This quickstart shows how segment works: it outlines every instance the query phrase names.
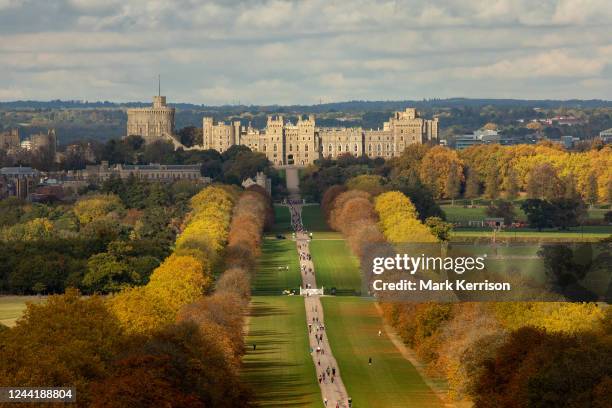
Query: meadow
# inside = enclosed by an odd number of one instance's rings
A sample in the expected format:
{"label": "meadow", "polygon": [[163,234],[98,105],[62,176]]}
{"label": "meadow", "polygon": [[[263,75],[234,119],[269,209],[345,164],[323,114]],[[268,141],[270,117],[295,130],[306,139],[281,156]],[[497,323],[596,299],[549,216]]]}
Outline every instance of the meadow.
{"label": "meadow", "polygon": [[[382,329],[382,321],[372,300],[355,297],[325,297],[321,299],[325,310],[326,330],[332,349],[340,367],[342,378],[355,407],[381,408],[396,407],[443,407],[442,403],[422,378],[414,366],[405,359],[386,335],[378,336],[378,331]],[[368,358],[372,358],[372,365],[368,363]]]}
{"label": "meadow", "polygon": [[[318,408],[323,407],[314,365],[309,352],[304,302],[301,296],[256,296],[252,298],[248,321],[249,327],[245,342],[247,352],[243,359],[243,368],[242,375],[246,383],[251,386],[255,393],[255,401],[259,407],[291,407]],[[255,343],[257,349],[252,349]]]}
{"label": "meadow", "polygon": [[257,268],[252,287],[253,295],[281,295],[283,290],[298,289],[301,283],[301,278],[299,268],[299,260],[295,241],[288,239],[277,239],[274,237],[268,236],[264,238],[262,248],[262,255],[258,262]]}
{"label": "meadow", "polygon": [[320,205],[316,204],[311,205],[307,205],[302,208],[302,220],[305,228],[309,231],[315,233],[319,232],[330,231],[330,229],[321,210]]}
{"label": "meadow", "polygon": [[315,264],[316,276],[318,286],[322,286],[326,289],[337,288],[337,295],[357,295],[361,293],[362,287],[362,282],[358,259],[352,255],[349,248],[344,240],[315,240],[311,241],[310,248],[312,257]]}
{"label": "meadow", "polygon": [[[488,217],[485,212],[486,210],[486,206],[481,206],[469,207],[458,204],[452,205],[444,204],[440,206],[446,216],[447,221],[455,223],[459,222],[462,223],[466,223],[469,221],[479,221]],[[587,210],[587,216],[589,220],[603,220],[604,214],[610,210],[606,209],[592,208]],[[520,205],[515,203],[515,208],[517,219],[517,221],[526,222],[527,219],[525,213],[520,209]]]}

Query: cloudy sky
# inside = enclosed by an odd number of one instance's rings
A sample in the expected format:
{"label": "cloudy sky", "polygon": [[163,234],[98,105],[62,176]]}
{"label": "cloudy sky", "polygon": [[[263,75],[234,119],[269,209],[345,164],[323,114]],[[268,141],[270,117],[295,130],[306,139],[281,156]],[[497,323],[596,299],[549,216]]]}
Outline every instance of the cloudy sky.
{"label": "cloudy sky", "polygon": [[297,1],[275,0],[0,0],[0,101],[23,99],[70,99],[131,101],[148,100],[157,90],[157,73],[162,76],[162,91],[171,101],[216,104],[237,102],[270,104],[313,103],[358,99],[385,100],[456,97],[543,98],[593,98],[612,99],[612,3],[608,0],[425,0],[394,1],[352,0],[315,0]]}

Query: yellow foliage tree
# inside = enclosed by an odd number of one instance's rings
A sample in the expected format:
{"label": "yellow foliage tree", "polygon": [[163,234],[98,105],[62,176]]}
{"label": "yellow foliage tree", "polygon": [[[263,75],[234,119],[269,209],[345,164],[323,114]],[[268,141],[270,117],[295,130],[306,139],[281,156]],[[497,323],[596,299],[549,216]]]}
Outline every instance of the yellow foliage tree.
{"label": "yellow foliage tree", "polygon": [[435,146],[426,153],[422,160],[419,173],[422,181],[425,185],[429,187],[436,199],[443,198],[455,198],[448,196],[447,186],[452,179],[454,184],[459,184],[464,180],[463,171],[463,163],[455,150],[442,146]]}
{"label": "yellow foliage tree", "polygon": [[85,224],[104,217],[110,213],[115,212],[119,213],[124,211],[124,207],[120,199],[116,195],[110,194],[99,194],[95,195],[87,196],[77,202],[74,207],[74,211],[81,224]]}
{"label": "yellow foliage tree", "polygon": [[603,310],[596,303],[567,303],[545,302],[501,302],[495,304],[495,311],[500,321],[507,329],[512,330],[527,326],[532,326],[545,329],[551,332],[560,332],[571,333],[591,330],[603,321],[604,314]]}
{"label": "yellow foliage tree", "polygon": [[383,181],[382,177],[377,175],[370,175],[364,174],[351,178],[346,184],[347,187],[352,190],[359,190],[367,192],[373,196],[376,196],[384,192],[385,190],[384,186],[382,185]]}
{"label": "yellow foliage tree", "polygon": [[437,242],[437,238],[432,234],[429,229],[418,220],[418,215],[416,210],[410,199],[401,192],[392,191],[379,195],[375,200],[375,209],[379,216],[380,220],[379,224],[385,237],[391,242],[397,243],[404,242]]}

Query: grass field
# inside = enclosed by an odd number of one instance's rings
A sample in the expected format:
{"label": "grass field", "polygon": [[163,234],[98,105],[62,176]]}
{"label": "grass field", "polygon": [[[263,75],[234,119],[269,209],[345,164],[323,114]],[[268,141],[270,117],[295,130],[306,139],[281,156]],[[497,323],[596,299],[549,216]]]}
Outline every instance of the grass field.
{"label": "grass field", "polygon": [[[257,406],[266,407],[323,407],[314,365],[309,351],[304,304],[303,298],[298,296],[258,296],[252,298],[249,326],[249,333],[246,339],[247,352],[243,360],[243,378],[255,390]],[[252,344],[256,344],[257,348],[253,350]]]}
{"label": "grass field", "polygon": [[[457,222],[466,223],[469,221],[479,221],[488,217],[485,212],[486,207],[482,206],[471,208],[469,208],[458,205],[453,206],[449,205],[442,205],[441,208],[445,214],[448,222],[456,223]],[[518,221],[525,221],[526,219],[525,215],[519,208],[515,206]]]}
{"label": "grass field", "polygon": [[[484,206],[479,206],[472,208],[463,207],[462,205],[440,205],[446,216],[448,222],[457,222],[466,223],[469,221],[478,221],[488,217],[485,213],[486,207]],[[587,211],[588,218],[591,220],[602,220],[605,213],[610,210],[593,208]],[[526,222],[526,216],[519,206],[515,204],[515,208],[518,221]]]}
{"label": "grass field", "polygon": [[[612,227],[600,226],[573,227],[567,231],[561,231],[557,229],[545,229],[541,231],[534,229],[516,229],[512,230],[508,229],[497,233],[496,236],[502,238],[544,238],[567,239],[599,239],[609,237],[612,233]],[[452,236],[457,237],[492,237],[492,229],[464,228],[453,230]]]}
{"label": "grass field", "polygon": [[[324,307],[327,334],[340,369],[343,380],[355,408],[396,408],[442,407],[441,403],[416,370],[399,352],[386,336],[379,337],[377,333],[381,326],[381,320],[372,301],[355,297],[325,297],[321,299]],[[373,358],[373,365],[368,365],[368,357]]]}
{"label": "grass field", "polygon": [[26,308],[26,302],[38,303],[44,301],[45,297],[31,296],[0,296],[0,323],[10,327],[14,325],[16,320],[21,316]]}
{"label": "grass field", "polygon": [[288,207],[279,205],[275,205],[274,208],[275,222],[271,232],[278,233],[285,233],[291,230],[291,218],[290,213]]}
{"label": "grass field", "polygon": [[312,231],[314,233],[324,231],[332,231],[329,227],[326,222],[320,207],[317,203],[317,205],[307,205],[302,208],[302,219],[304,226],[308,231]]}
{"label": "grass field", "polygon": [[[262,255],[259,260],[255,276],[252,287],[254,295],[280,295],[284,289],[298,289],[301,283],[301,277],[299,269],[299,260],[295,242],[289,239],[279,240],[272,237],[266,237],[263,242],[262,251]],[[289,265],[289,270],[285,269]]]}
{"label": "grass field", "polygon": [[362,283],[358,260],[351,253],[349,248],[344,240],[313,240],[310,245],[311,253],[315,265],[317,285],[328,289],[333,287],[337,288],[339,294],[360,294]]}

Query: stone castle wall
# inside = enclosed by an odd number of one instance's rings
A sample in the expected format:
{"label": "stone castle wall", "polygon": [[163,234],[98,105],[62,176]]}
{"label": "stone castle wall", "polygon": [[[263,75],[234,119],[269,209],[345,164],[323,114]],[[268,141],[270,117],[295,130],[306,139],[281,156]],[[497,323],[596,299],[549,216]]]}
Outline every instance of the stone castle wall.
{"label": "stone castle wall", "polygon": [[165,96],[156,96],[150,108],[128,109],[127,135],[141,135],[147,144],[157,140],[168,140],[173,142],[175,148],[181,147],[187,150],[200,150],[213,149],[222,153],[235,145],[248,146],[251,150],[263,153],[276,166],[289,165],[306,166],[321,158],[337,158],[346,153],[356,156],[366,155],[372,158],[390,158],[399,156],[409,144],[425,143],[438,138],[438,119],[428,120],[420,117],[415,108],[408,108],[404,111],[396,112],[379,130],[365,130],[359,127],[349,128],[317,127],[314,115],[299,118],[295,124],[288,122],[281,116],[269,116],[265,129],[261,130],[241,125],[240,121],[215,123],[212,117],[203,117],[203,144],[188,148],[182,146],[174,136],[175,109],[167,106]]}
{"label": "stone castle wall", "polygon": [[222,152],[237,144],[248,146],[251,150],[264,153],[271,162],[278,166],[285,165],[305,166],[320,158],[336,158],[347,153],[357,156],[366,155],[372,158],[382,157],[386,159],[399,156],[404,149],[411,144],[419,144],[438,139],[438,119],[429,120],[421,118],[413,107],[401,112],[397,112],[379,130],[364,130],[358,127],[352,128],[344,128],[316,127],[314,115],[299,118],[296,124],[285,122],[282,116],[269,116],[265,129],[260,131],[249,126],[245,127],[238,122],[231,124],[223,122],[215,123],[211,117],[203,118],[204,149],[212,149]]}
{"label": "stone castle wall", "polygon": [[174,134],[175,114],[175,109],[167,106],[165,96],[157,96],[153,98],[153,106],[148,108],[133,108],[127,110],[128,119],[126,136],[137,135],[142,136],[146,143],[150,143],[159,140],[166,140]]}

